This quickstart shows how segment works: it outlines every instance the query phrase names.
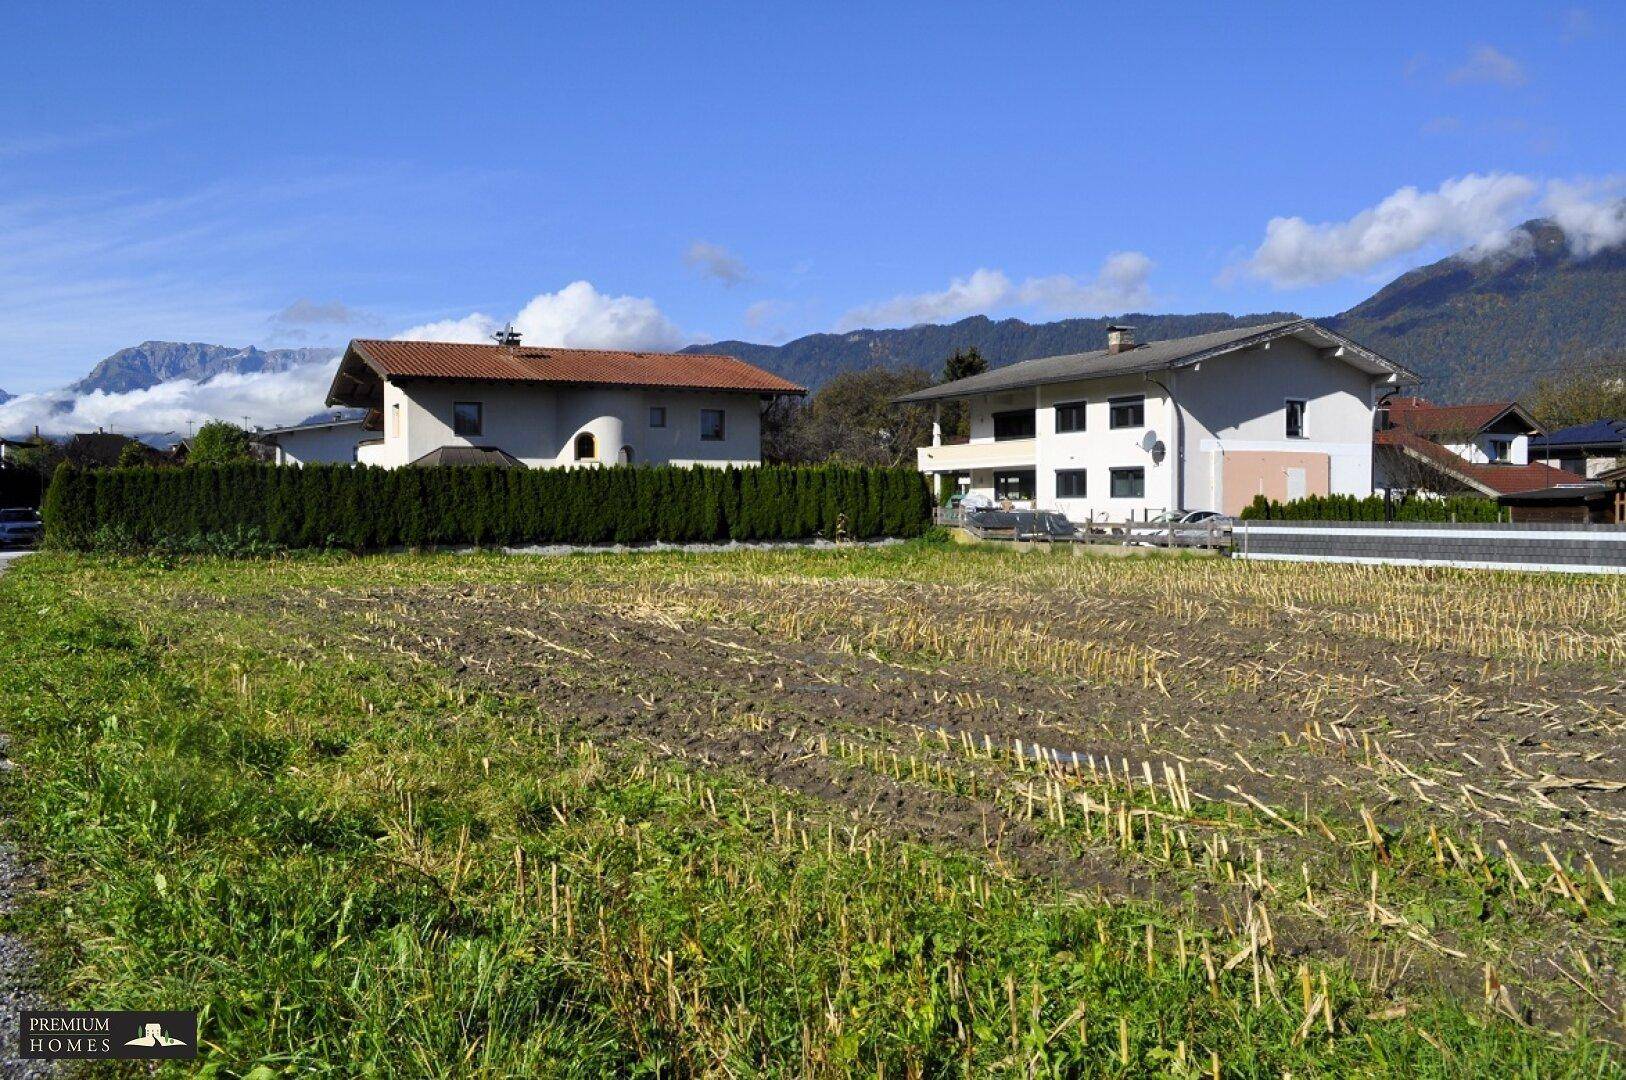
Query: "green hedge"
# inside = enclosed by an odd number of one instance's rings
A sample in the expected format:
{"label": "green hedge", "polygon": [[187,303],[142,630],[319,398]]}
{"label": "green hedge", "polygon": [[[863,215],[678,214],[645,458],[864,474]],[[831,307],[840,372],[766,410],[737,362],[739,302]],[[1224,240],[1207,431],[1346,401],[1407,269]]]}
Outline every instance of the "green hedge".
{"label": "green hedge", "polygon": [[[1259,494],[1240,516],[1245,520],[1386,521],[1385,501],[1381,495],[1359,498],[1351,496],[1312,496],[1286,502],[1274,502]],[[1501,519],[1502,509],[1494,500],[1480,497],[1456,496],[1445,498],[1414,497],[1394,498],[1392,505],[1393,520],[1437,522],[1495,522]]]}
{"label": "green hedge", "polygon": [[393,470],[343,465],[282,466],[245,464],[182,468],[58,469],[44,497],[45,543],[71,550],[272,550],[328,547],[361,551],[394,546],[634,543],[779,540],[836,536],[840,524],[851,538],[916,537],[930,525],[932,500],[925,477],[912,469],[882,469],[844,466],[727,468],[648,466],[591,469],[407,468]]}

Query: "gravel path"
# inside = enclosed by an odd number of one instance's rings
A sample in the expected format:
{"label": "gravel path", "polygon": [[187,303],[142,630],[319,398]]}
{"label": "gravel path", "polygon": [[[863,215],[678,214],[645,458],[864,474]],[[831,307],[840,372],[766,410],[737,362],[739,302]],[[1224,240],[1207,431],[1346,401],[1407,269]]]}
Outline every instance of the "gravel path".
{"label": "gravel path", "polygon": [[[0,933],[0,1077],[33,1080],[56,1075],[55,1062],[19,1059],[13,1056],[18,1050],[19,1013],[24,1009],[43,1008],[32,951],[24,940],[14,935]],[[33,887],[33,876],[10,843],[0,843],[0,913],[11,911],[17,897]],[[9,738],[0,731],[0,771],[8,771],[15,766],[8,756]],[[0,557],[1,574],[18,555],[7,553]]]}

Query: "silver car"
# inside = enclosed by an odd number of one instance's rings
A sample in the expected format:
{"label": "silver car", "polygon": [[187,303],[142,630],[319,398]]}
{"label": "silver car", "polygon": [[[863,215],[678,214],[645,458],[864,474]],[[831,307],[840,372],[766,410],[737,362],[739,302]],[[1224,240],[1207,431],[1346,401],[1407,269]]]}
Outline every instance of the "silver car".
{"label": "silver car", "polygon": [[29,508],[0,509],[0,546],[31,546],[38,543],[44,529],[38,512]]}

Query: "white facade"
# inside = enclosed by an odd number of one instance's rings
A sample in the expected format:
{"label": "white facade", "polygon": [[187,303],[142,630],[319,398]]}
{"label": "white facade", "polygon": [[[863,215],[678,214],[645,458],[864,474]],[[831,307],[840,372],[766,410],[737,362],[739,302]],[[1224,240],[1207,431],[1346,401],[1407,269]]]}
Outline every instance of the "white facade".
{"label": "white facade", "polygon": [[355,420],[313,424],[261,433],[256,437],[274,447],[274,462],[280,465],[298,465],[324,463],[355,463],[358,459],[358,445],[369,435],[362,430],[362,420]]}
{"label": "white facade", "polygon": [[1476,464],[1490,464],[1494,463],[1522,465],[1529,463],[1529,434],[1514,435],[1480,434],[1468,442],[1442,441],[1440,445],[1465,461]]}
{"label": "white facade", "polygon": [[[924,447],[918,451],[921,471],[970,478],[970,490],[996,498],[1010,493],[997,479],[1031,471],[1034,507],[1062,511],[1072,520],[1140,518],[1167,510],[1209,509],[1235,514],[1258,494],[1279,499],[1315,494],[1372,494],[1374,400],[1390,383],[1390,376],[1369,374],[1328,349],[1288,336],[1182,367],[1139,374],[1104,376],[1016,389],[968,398],[969,443]],[[995,439],[995,413],[1031,411],[1034,431],[1032,439]],[[1142,398],[1141,423],[1112,426],[1113,401]],[[1058,405],[1083,404],[1083,431],[1058,431]],[[1081,471],[1084,495],[1068,497],[1058,487],[1077,479]],[[1296,434],[1288,431],[1289,400],[1302,421]],[[1130,471],[1114,495],[1113,470]],[[1135,476],[1140,476],[1139,494],[1132,494]]]}
{"label": "white facade", "polygon": [[[759,394],[627,387],[579,387],[485,381],[389,379],[383,383],[382,432],[358,449],[361,462],[394,468],[406,465],[443,446],[497,447],[532,467],[586,467],[624,463],[726,466],[760,463],[762,399]],[[458,434],[454,414],[459,405],[478,418],[477,430]],[[714,413],[721,413],[721,438],[702,437],[717,428]]]}

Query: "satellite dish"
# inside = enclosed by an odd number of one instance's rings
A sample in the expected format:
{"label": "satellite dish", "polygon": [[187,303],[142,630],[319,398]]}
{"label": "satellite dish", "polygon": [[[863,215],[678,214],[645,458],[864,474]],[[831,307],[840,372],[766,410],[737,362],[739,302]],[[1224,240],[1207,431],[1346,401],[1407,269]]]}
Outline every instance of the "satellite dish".
{"label": "satellite dish", "polygon": [[1149,429],[1144,433],[1141,443],[1143,450],[1151,451],[1158,442],[1158,438],[1155,431]]}
{"label": "satellite dish", "polygon": [[1164,461],[1166,454],[1166,445],[1161,441],[1157,441],[1151,448],[1150,453],[1154,465],[1159,465]]}

